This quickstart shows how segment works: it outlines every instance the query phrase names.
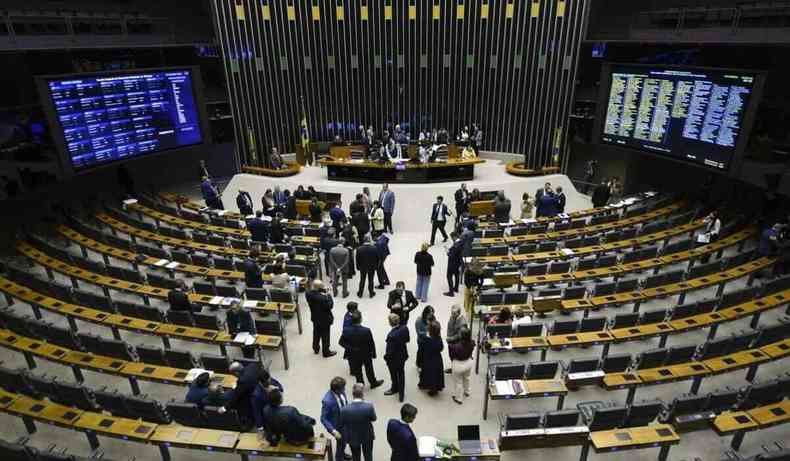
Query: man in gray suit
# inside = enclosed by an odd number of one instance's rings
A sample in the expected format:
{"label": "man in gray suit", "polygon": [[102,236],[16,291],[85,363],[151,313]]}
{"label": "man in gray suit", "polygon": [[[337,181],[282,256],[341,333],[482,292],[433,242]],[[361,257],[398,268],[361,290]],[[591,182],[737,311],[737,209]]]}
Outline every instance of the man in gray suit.
{"label": "man in gray suit", "polygon": [[373,452],[374,432],[373,423],[377,418],[374,406],[369,402],[363,401],[364,393],[364,385],[359,383],[355,383],[352,389],[352,395],[353,401],[341,408],[337,427],[341,427],[341,431],[342,437],[351,449],[353,461],[360,461],[360,456],[364,455],[365,461],[372,461]]}

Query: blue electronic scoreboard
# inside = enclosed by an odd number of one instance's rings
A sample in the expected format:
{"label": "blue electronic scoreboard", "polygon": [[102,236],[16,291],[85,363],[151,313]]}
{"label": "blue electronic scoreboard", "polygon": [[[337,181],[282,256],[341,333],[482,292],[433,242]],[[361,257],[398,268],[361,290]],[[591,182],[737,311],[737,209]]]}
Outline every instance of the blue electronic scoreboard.
{"label": "blue electronic scoreboard", "polygon": [[200,119],[193,83],[192,69],[177,70],[131,71],[109,74],[105,76],[84,76],[74,75],[61,78],[47,79],[46,85],[52,102],[57,128],[61,130],[66,152],[74,171],[79,172],[114,162],[148,155],[170,149],[203,143]]}

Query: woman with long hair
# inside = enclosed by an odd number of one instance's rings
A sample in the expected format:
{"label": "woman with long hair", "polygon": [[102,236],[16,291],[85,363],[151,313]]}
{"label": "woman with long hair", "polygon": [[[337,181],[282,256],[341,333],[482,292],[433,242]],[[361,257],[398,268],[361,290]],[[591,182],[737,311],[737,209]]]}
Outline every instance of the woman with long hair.
{"label": "woman with long hair", "polygon": [[428,335],[419,340],[422,342],[423,358],[423,365],[420,371],[420,377],[418,386],[420,389],[427,390],[429,395],[433,396],[444,389],[444,368],[442,354],[444,346],[441,336],[441,328],[438,322],[434,321],[429,322],[428,329]]}
{"label": "woman with long hair", "polygon": [[448,345],[448,350],[451,361],[451,368],[455,386],[453,401],[460,405],[471,393],[470,377],[474,364],[473,356],[475,345],[471,335],[469,328],[465,326],[461,328],[459,341]]}
{"label": "woman with long hair", "polygon": [[426,305],[423,310],[419,318],[415,322],[415,328],[417,339],[418,350],[417,351],[416,364],[417,368],[422,368],[423,358],[423,354],[420,339],[428,336],[428,324],[435,319],[434,315],[435,313],[434,308],[430,305]]}

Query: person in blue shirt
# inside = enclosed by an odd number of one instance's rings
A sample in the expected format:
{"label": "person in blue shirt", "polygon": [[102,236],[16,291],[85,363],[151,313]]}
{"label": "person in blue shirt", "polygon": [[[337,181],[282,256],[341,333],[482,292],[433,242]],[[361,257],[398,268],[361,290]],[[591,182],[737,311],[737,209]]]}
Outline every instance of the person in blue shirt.
{"label": "person in blue shirt", "polygon": [[781,225],[775,223],[773,226],[765,229],[761,234],[758,247],[758,254],[762,257],[775,255],[777,250],[777,245],[779,233],[781,229]]}
{"label": "person in blue shirt", "polygon": [[263,214],[261,210],[255,211],[255,217],[247,222],[247,228],[251,235],[251,240],[255,242],[267,242],[269,239],[270,223],[262,219]]}
{"label": "person in blue shirt", "polygon": [[392,216],[394,212],[395,202],[395,194],[389,189],[388,184],[383,184],[379,197],[379,201],[384,212],[384,230],[390,233],[394,233],[392,225]]}
{"label": "person in blue shirt", "polygon": [[262,288],[263,284],[261,269],[257,261],[258,260],[259,252],[256,248],[252,248],[249,253],[249,258],[244,261],[243,266],[245,277],[245,283],[247,288]]}
{"label": "person in blue shirt", "polygon": [[267,370],[262,369],[259,374],[259,378],[251,397],[251,402],[255,426],[259,432],[266,431],[266,422],[265,415],[267,408],[270,404],[270,400],[269,396],[272,390],[276,389],[280,392],[284,391],[282,384],[271,376]]}
{"label": "person in blue shirt", "polygon": [[341,206],[341,202],[336,202],[334,207],[330,210],[329,215],[332,221],[332,224],[338,234],[340,232],[346,220],[346,216]]}
{"label": "person in blue shirt", "polygon": [[210,373],[202,373],[196,377],[196,378],[189,386],[185,399],[185,403],[191,403],[196,404],[202,407],[204,398],[209,394]]}
{"label": "person in blue shirt", "polygon": [[387,427],[387,440],[392,450],[391,461],[419,461],[419,454],[417,446],[417,440],[410,426],[410,425],[416,418],[418,412],[416,407],[406,402],[401,408],[401,420],[393,419],[389,419]]}
{"label": "person in blue shirt", "polygon": [[321,422],[328,432],[336,439],[337,443],[335,454],[335,461],[344,461],[345,457],[345,447],[347,443],[346,439],[342,435],[342,428],[339,423],[341,409],[349,403],[346,393],[346,380],[341,377],[334,377],[330,383],[330,390],[327,391],[322,399]]}
{"label": "person in blue shirt", "polygon": [[206,206],[212,209],[216,209],[223,210],[224,208],[220,196],[219,192],[208,177],[204,176],[202,179],[201,190]]}
{"label": "person in blue shirt", "polygon": [[358,311],[358,303],[353,301],[347,302],[347,311],[344,316],[343,323],[343,328],[344,330],[352,325],[352,320],[354,312]]}

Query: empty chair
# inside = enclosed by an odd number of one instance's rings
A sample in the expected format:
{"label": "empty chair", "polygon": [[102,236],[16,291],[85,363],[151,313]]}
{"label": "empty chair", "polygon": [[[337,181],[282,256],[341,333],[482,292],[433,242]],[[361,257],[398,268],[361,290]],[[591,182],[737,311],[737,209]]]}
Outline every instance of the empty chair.
{"label": "empty chair", "polygon": [[209,243],[212,245],[223,247],[225,246],[225,238],[221,235],[216,235],[210,234],[208,237]]}
{"label": "empty chair", "polygon": [[214,267],[218,269],[230,271],[236,270],[235,269],[232,258],[224,258],[216,256],[213,259]]}
{"label": "empty chair", "polygon": [[723,309],[741,304],[750,301],[756,297],[759,287],[750,287],[725,293],[721,297],[718,309]]}
{"label": "empty chair", "polygon": [[174,422],[182,425],[192,427],[201,427],[204,423],[204,419],[201,410],[196,404],[188,403],[169,402],[164,409]]}
{"label": "empty chair", "polygon": [[239,294],[238,290],[235,286],[220,284],[216,284],[215,287],[217,296],[236,298],[238,298]]}
{"label": "empty chair", "polygon": [[149,422],[159,424],[167,424],[171,422],[171,418],[157,400],[136,396],[125,396],[124,403],[126,407],[134,417]]}
{"label": "empty chair", "polygon": [[137,252],[140,253],[157,258],[170,260],[170,256],[169,252],[161,248],[156,247],[147,245],[138,244],[136,247]]}
{"label": "empty chair", "polygon": [[13,443],[0,440],[0,458],[6,461],[42,461],[42,452],[40,452],[35,448],[25,445],[24,440],[19,443]]}
{"label": "empty chair", "polygon": [[648,246],[640,249],[639,251],[640,255],[639,260],[653,259],[658,256],[658,246]]}
{"label": "empty chair", "polygon": [[701,346],[701,350],[699,356],[700,360],[705,360],[729,354],[733,348],[733,337],[721,337],[708,341]]}
{"label": "empty chair", "polygon": [[664,364],[666,366],[683,363],[691,362],[696,354],[698,345],[685,345],[671,346],[669,349],[666,360]]}
{"label": "empty chair", "polygon": [[670,319],[680,319],[693,316],[698,314],[698,303],[694,302],[689,303],[680,304],[672,308],[670,315]]}
{"label": "empty chair", "polygon": [[637,359],[636,369],[644,369],[655,368],[663,366],[668,354],[668,349],[664,348],[657,348],[655,349],[649,349],[638,354]]}
{"label": "empty chair", "polygon": [[563,293],[563,299],[567,300],[582,299],[586,297],[587,292],[587,288],[583,286],[578,286],[574,287],[566,287]]}
{"label": "empty chair", "polygon": [[193,253],[191,256],[192,264],[203,267],[211,267],[211,263],[208,256],[204,254],[200,253]]}
{"label": "empty chair", "polygon": [[213,284],[199,281],[195,281],[193,284],[193,288],[196,294],[207,295],[215,296],[216,294]]}
{"label": "empty chair", "polygon": [[510,228],[510,235],[513,237],[527,235],[528,231],[528,227],[519,226],[515,226]]}
{"label": "empty chair", "polygon": [[282,336],[283,330],[281,322],[277,315],[266,315],[268,316],[256,318],[255,323],[256,333],[261,335],[278,336]]}
{"label": "empty chair", "polygon": [[141,344],[141,345],[136,346],[136,352],[140,362],[148,364],[164,366],[168,366],[164,351],[158,347]]}
{"label": "empty chair", "polygon": [[518,246],[516,250],[516,254],[528,254],[535,253],[537,250],[537,245],[535,244],[523,244]]}
{"label": "empty chair", "polygon": [[83,349],[91,352],[96,351],[100,351],[102,346],[102,338],[99,336],[94,334],[83,332],[77,333],[77,338],[82,346]]}
{"label": "empty chair", "polygon": [[289,290],[281,289],[269,289],[269,297],[271,301],[277,303],[293,303],[293,298],[292,294]]}
{"label": "empty chair", "polygon": [[567,240],[564,244],[564,247],[570,249],[578,248],[582,246],[582,239],[580,238],[575,238]]}
{"label": "empty chair", "polygon": [[95,400],[91,391],[79,384],[56,380],[53,383],[53,392],[48,395],[49,399],[56,403],[64,405],[76,407],[85,411],[97,411],[99,408]]}
{"label": "empty chair", "polygon": [[621,314],[616,314],[610,325],[610,329],[615,329],[631,327],[637,325],[639,318],[639,313],[623,313]]}
{"label": "empty chair", "polygon": [[527,304],[529,292],[506,292],[504,295],[503,303],[508,305]]}
{"label": "empty chair", "polygon": [[597,267],[601,268],[605,267],[609,267],[617,264],[617,255],[612,254],[610,255],[602,255],[598,258]]}
{"label": "empty chair", "polygon": [[587,426],[591,432],[615,429],[616,428],[623,427],[628,409],[624,406],[617,406],[613,407],[609,407],[595,408],[589,421],[587,421]]}
{"label": "empty chair", "polygon": [[639,324],[650,324],[663,322],[667,316],[667,311],[664,309],[655,309],[643,311],[639,320]]}
{"label": "empty chair", "polygon": [[108,339],[102,338],[100,351],[92,351],[94,353],[128,361],[136,361],[137,359],[136,353],[133,346],[129,345],[123,341],[112,339]]}
{"label": "empty chair", "polygon": [[520,324],[516,326],[515,336],[520,337],[538,337],[543,336],[544,327],[542,323],[529,323],[527,324]]}
{"label": "empty chair", "polygon": [[212,330],[220,330],[221,323],[215,314],[193,313],[192,318],[194,322],[194,326],[200,328]]}
{"label": "empty chair", "polygon": [[621,240],[626,240],[635,238],[637,233],[637,229],[633,227],[632,227],[621,230],[621,235],[620,233]]}
{"label": "empty chair", "polygon": [[182,264],[192,264],[191,258],[188,252],[175,249],[171,251],[171,256],[173,260]]}
{"label": "empty chair", "polygon": [[530,276],[539,275],[545,275],[547,270],[547,264],[529,264],[526,268],[526,275]]}
{"label": "empty chair", "polygon": [[695,265],[689,269],[688,274],[688,278],[691,279],[700,278],[720,271],[722,266],[721,260],[708,263],[704,264],[699,264]]}
{"label": "empty chair", "polygon": [[26,371],[19,369],[13,369],[0,366],[0,387],[9,392],[16,393],[20,393],[31,396],[36,396],[36,391],[32,387],[28,381]]}
{"label": "empty chair", "polygon": [[142,318],[142,314],[139,308],[140,304],[132,302],[124,301],[117,301],[116,299],[113,303],[118,312],[122,315],[129,317]]}
{"label": "empty chair", "polygon": [[562,292],[562,289],[558,288],[556,289],[548,289],[539,291],[536,295],[536,297],[540,298],[551,297],[561,296]]}
{"label": "empty chair", "polygon": [[549,269],[549,274],[556,274],[567,273],[570,269],[570,262],[553,262]]}
{"label": "empty chair", "polygon": [[671,243],[667,245],[662,248],[662,255],[667,255],[680,252],[689,250],[692,246],[692,241],[688,239],[684,239],[676,242]]}
{"label": "empty chair", "polygon": [[622,262],[625,264],[630,263],[637,261],[641,259],[641,255],[638,251],[632,250],[633,251],[628,251],[623,254]]}
{"label": "empty chair", "polygon": [[596,235],[587,236],[582,239],[581,246],[584,247],[594,246],[599,244],[600,242],[600,235],[598,234],[594,234]]}
{"label": "empty chair", "polygon": [[769,381],[752,384],[745,392],[743,396],[741,408],[751,408],[776,403],[784,399],[786,390],[782,389],[780,381],[774,379]]}
{"label": "empty chair", "polygon": [[240,249],[247,250],[250,248],[249,243],[247,240],[231,238],[229,238],[230,246],[235,249]]}
{"label": "empty chair", "polygon": [[111,265],[107,265],[106,267],[108,275],[111,277],[135,283],[142,283],[143,281],[142,275],[136,270]]}
{"label": "empty chair", "polygon": [[597,257],[589,257],[585,258],[579,259],[577,265],[576,270],[581,271],[594,269],[597,265],[598,259]]}
{"label": "empty chair", "polygon": [[730,410],[735,408],[739,402],[740,398],[739,394],[739,390],[727,387],[722,389],[718,389],[708,394],[708,403],[707,410],[719,413]]}
{"label": "empty chair", "polygon": [[529,229],[529,234],[538,234],[545,233],[547,230],[547,225],[545,224],[533,224]]}
{"label": "empty chair", "polygon": [[199,243],[206,244],[210,244],[208,234],[202,232],[198,232],[196,231],[192,233],[192,237],[194,241]]}
{"label": "empty chair", "polygon": [[169,310],[167,313],[167,320],[171,323],[178,325],[190,327],[194,326],[192,314],[188,311]]}
{"label": "empty chair", "polygon": [[127,418],[136,419],[136,417],[125,405],[125,396],[112,389],[102,388],[94,391],[94,396],[97,404],[107,412],[115,416]]}
{"label": "empty chair", "polygon": [[606,325],[607,319],[606,317],[588,317],[582,319],[580,323],[579,332],[589,332],[600,331],[604,330]]}
{"label": "empty chair", "polygon": [[488,248],[488,255],[491,256],[505,256],[509,254],[509,249],[507,246],[503,245],[496,245]]}
{"label": "empty chair", "polygon": [[590,372],[598,370],[600,363],[599,358],[595,357],[596,358],[575,358],[570,360],[567,367],[565,371],[567,374],[576,373],[581,373]]}
{"label": "empty chair", "polygon": [[520,363],[504,362],[494,363],[489,364],[489,372],[496,380],[524,379],[526,365]]}
{"label": "empty chair", "polygon": [[605,296],[614,294],[617,284],[616,282],[610,282],[606,283],[601,283],[594,285],[594,296]]}
{"label": "empty chair", "polygon": [[506,431],[533,429],[538,428],[541,422],[542,416],[539,412],[527,412],[529,413],[522,414],[506,415],[504,419],[504,426],[502,429]]}
{"label": "empty chair", "polygon": [[196,363],[195,359],[190,352],[176,349],[167,349],[164,351],[168,366],[175,368],[179,368],[188,370],[195,367]]}
{"label": "empty chair", "polygon": [[618,373],[625,372],[630,366],[632,362],[631,354],[625,353],[620,353],[618,354],[609,354],[601,361],[601,369],[606,373]]}
{"label": "empty chair", "polygon": [[579,320],[565,320],[563,321],[554,321],[551,332],[552,335],[560,335],[576,333],[579,327]]}
{"label": "empty chair", "polygon": [[503,300],[504,296],[501,292],[494,292],[484,293],[486,292],[479,294],[478,304],[484,306],[495,305],[499,305],[503,304]]}
{"label": "empty chair", "polygon": [[217,408],[208,406],[203,409],[204,417],[204,427],[220,430],[239,432],[247,431],[248,427],[243,423],[236,410],[230,409],[224,413],[220,413]]}
{"label": "empty chair", "polygon": [[471,257],[484,257],[488,255],[488,247],[480,246],[473,246],[471,249],[471,254],[470,252]]}
{"label": "empty chair", "polygon": [[629,292],[637,290],[640,281],[636,278],[628,278],[626,279],[622,279],[618,281],[616,291],[618,293],[622,293]]}
{"label": "empty chair", "polygon": [[544,242],[540,242],[538,245],[537,250],[538,252],[542,252],[555,251],[557,248],[557,242],[555,241],[548,241]]}
{"label": "empty chair", "polygon": [[580,219],[575,219],[570,222],[570,226],[572,229],[576,229],[581,228],[586,226],[586,220],[587,219],[584,218]]}
{"label": "empty chair", "polygon": [[556,222],[554,226],[553,231],[556,232],[566,230],[570,228],[570,223],[568,222]]}
{"label": "empty chair", "polygon": [[555,376],[559,367],[559,361],[539,361],[537,362],[531,362],[527,365],[526,372],[526,379],[553,379]]}
{"label": "empty chair", "polygon": [[706,409],[708,405],[709,395],[702,395],[684,394],[673,399],[668,408],[663,419],[666,422],[673,422],[676,417],[679,416],[702,412]]}
{"label": "empty chair", "polygon": [[245,298],[249,300],[264,301],[268,299],[268,290],[261,288],[246,288],[244,294]]}
{"label": "empty chair", "polygon": [[105,296],[96,294],[91,292],[79,289],[73,289],[73,295],[76,303],[79,304],[106,312],[111,313],[116,313],[109,300]]}
{"label": "empty chair", "polygon": [[161,288],[164,288],[169,290],[177,288],[179,285],[179,281],[170,277],[157,274],[149,272],[146,277],[148,284]]}
{"label": "empty chair", "polygon": [[664,409],[664,404],[660,401],[654,401],[650,402],[641,402],[632,404],[629,409],[628,414],[625,420],[623,427],[637,427],[646,426],[658,418],[658,417]]}
{"label": "empty chair", "polygon": [[138,308],[141,315],[144,319],[154,322],[165,322],[165,317],[163,313],[159,308],[151,306],[140,305]]}
{"label": "empty chair", "polygon": [[643,287],[648,289],[657,287],[662,285],[665,283],[666,277],[664,274],[658,274],[646,278],[642,283]]}
{"label": "empty chair", "polygon": [[49,377],[45,375],[40,376],[33,374],[26,375],[26,379],[32,389],[36,395],[46,397],[52,395],[54,392],[54,378]]}
{"label": "empty chair", "polygon": [[580,411],[573,409],[567,409],[561,410],[547,412],[544,417],[544,427],[546,428],[569,427],[577,426],[580,416]]}
{"label": "empty chair", "polygon": [[203,364],[203,368],[213,371],[217,373],[229,373],[229,365],[230,365],[228,357],[219,355],[205,354],[201,354],[200,357],[201,363]]}
{"label": "empty chair", "polygon": [[52,325],[48,325],[46,330],[46,335],[38,336],[47,340],[47,342],[61,346],[70,349],[79,350],[83,347],[70,328],[65,328]]}

